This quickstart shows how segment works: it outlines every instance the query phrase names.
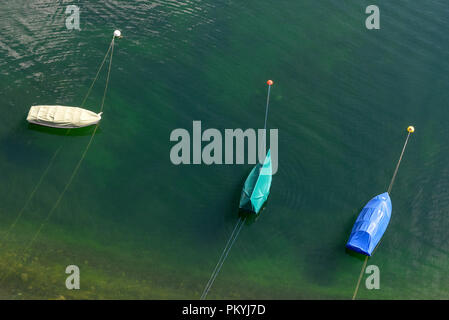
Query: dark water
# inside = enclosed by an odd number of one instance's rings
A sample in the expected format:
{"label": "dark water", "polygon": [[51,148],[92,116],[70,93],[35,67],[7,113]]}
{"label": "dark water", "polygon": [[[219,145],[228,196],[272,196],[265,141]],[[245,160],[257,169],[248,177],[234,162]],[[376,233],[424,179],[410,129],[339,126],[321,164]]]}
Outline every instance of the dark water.
{"label": "dark water", "polygon": [[[347,253],[344,246],[358,212],[371,197],[386,191],[406,135],[405,128],[412,123],[417,128],[409,143],[392,192],[393,210],[391,222],[380,246],[368,262],[381,268],[381,290],[367,290],[362,282],[358,299],[449,299],[448,168],[449,39],[446,1],[376,1],[381,11],[381,30],[369,31],[365,28],[365,9],[371,1],[80,1],[9,1],[0,3],[0,176],[0,231],[3,240],[0,249],[0,297],[10,299],[33,298],[199,298],[228,237],[236,223],[239,193],[252,165],[174,166],[170,161],[170,132],[177,128],[191,129],[193,120],[201,120],[204,128],[262,128],[267,79],[274,79],[268,126],[279,129],[279,170],[273,178],[271,194],[264,211],[255,223],[245,225],[207,298],[351,299],[364,259]],[[80,105],[116,28],[121,29],[125,38],[117,40],[103,119],[82,166],[60,203],[30,247],[26,250],[69,178],[92,134],[92,128],[65,133],[29,126],[25,120],[29,107],[36,104]],[[70,291],[65,288],[65,267],[74,263],[81,268],[81,291]],[[81,31],[65,29],[65,7],[70,4],[80,5]],[[6,234],[58,148],[61,148],[42,183],[10,233]],[[103,72],[85,107],[98,112],[106,76]]]}

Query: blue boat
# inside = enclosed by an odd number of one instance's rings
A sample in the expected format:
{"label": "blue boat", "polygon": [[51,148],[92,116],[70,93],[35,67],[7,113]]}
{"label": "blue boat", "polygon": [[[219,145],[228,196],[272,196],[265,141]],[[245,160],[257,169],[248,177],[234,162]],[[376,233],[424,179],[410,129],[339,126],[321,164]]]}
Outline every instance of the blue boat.
{"label": "blue boat", "polygon": [[382,237],[389,223],[391,215],[392,207],[391,200],[387,191],[371,199],[361,211],[353,227],[348,241],[346,245],[347,248],[359,253],[370,256]]}
{"label": "blue boat", "polygon": [[270,190],[272,179],[272,172],[271,155],[269,150],[264,161],[263,166],[259,163],[253,168],[246,180],[241,194],[239,209],[253,213],[258,214],[261,208],[266,201],[268,197]]}

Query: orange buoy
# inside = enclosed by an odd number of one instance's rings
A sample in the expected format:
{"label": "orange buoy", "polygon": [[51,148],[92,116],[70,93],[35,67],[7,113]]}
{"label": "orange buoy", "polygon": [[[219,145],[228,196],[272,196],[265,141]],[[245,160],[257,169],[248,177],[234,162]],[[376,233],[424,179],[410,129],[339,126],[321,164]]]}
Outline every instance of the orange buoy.
{"label": "orange buoy", "polygon": [[274,82],[272,80],[268,80],[267,83],[269,86],[273,85]]}
{"label": "orange buoy", "polygon": [[416,129],[412,126],[409,126],[407,129],[407,130],[409,133],[413,133],[415,130]]}

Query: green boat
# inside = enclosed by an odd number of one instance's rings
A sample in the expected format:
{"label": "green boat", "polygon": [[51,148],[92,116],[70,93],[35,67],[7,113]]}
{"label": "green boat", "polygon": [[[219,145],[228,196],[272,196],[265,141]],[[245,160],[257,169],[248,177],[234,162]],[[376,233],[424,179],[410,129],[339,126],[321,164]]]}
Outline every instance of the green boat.
{"label": "green boat", "polygon": [[272,179],[272,170],[270,150],[269,150],[264,161],[263,165],[259,163],[253,168],[246,180],[241,194],[239,209],[252,213],[258,214],[261,208],[266,201],[269,195]]}

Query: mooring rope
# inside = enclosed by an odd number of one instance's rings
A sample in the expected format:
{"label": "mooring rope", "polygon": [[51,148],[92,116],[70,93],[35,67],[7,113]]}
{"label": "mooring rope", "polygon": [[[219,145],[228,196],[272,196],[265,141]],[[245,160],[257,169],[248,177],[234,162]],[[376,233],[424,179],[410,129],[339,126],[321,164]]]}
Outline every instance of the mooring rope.
{"label": "mooring rope", "polygon": [[268,113],[269,106],[269,102],[271,86],[270,84],[268,87],[267,99],[266,104],[266,110],[264,126],[264,133],[266,129],[266,128]]}
{"label": "mooring rope", "polygon": [[[25,256],[26,251],[31,248],[31,247],[40,234],[43,228],[48,221],[54,213],[66,192],[76,175],[92,143],[97,130],[99,126],[99,123],[97,123],[87,144],[80,159],[72,172],[72,173],[63,190],[47,215],[30,241],[24,248],[23,253]],[[108,55],[109,51],[111,51],[110,59],[108,69],[106,82],[101,104],[100,111],[101,113],[104,108],[104,104],[108,87],[112,63],[113,54],[114,50],[114,45],[115,35],[114,35],[108,50],[100,66],[95,78],[84,99],[82,104],[83,106],[88,97],[93,86],[96,81],[101,70]],[[3,283],[13,270],[10,269],[10,272],[0,279],[0,283]],[[36,187],[29,198],[28,202],[30,201],[36,191],[38,187]],[[51,165],[50,163],[43,175],[40,179],[42,180]],[[62,146],[61,146],[53,156],[54,159],[57,154]],[[42,181],[38,182],[39,186]],[[18,219],[16,219],[15,224],[17,223]],[[71,130],[69,129],[66,134]]]}
{"label": "mooring rope", "polygon": [[[105,100],[109,82],[111,69],[113,56],[114,50],[114,46],[115,36],[114,36],[111,42],[111,53],[108,70],[105,87],[101,104],[100,111],[101,112],[103,111],[104,105]],[[96,127],[97,128],[98,126],[98,122]]]}
{"label": "mooring rope", "polygon": [[113,46],[114,42],[114,38],[113,38],[106,53],[98,70],[95,77],[92,82],[80,106],[82,108],[87,100],[87,99],[90,94],[93,87],[96,82],[101,71],[105,62],[110,51]]}
{"label": "mooring rope", "polygon": [[20,219],[22,217],[23,213],[28,206],[41,184],[45,178],[57,155],[63,146],[61,145],[55,152],[50,160],[50,161],[40,178],[27,199],[19,212],[14,220],[11,224],[10,226],[3,236],[0,242],[0,247],[2,246],[4,242],[7,238],[9,234],[16,225]]}
{"label": "mooring rope", "polygon": [[244,220],[243,220],[235,236],[226,253],[221,262],[219,267],[216,272],[205,294],[204,298],[206,298],[207,295],[214,282],[218,275],[224,263],[227,258],[230,251],[233,245],[237,239],[239,234],[242,229],[242,228],[244,225]]}
{"label": "mooring rope", "polygon": [[405,142],[399,159],[396,167],[392,178],[389,185],[388,190],[387,192],[390,193],[396,177],[398,170],[400,165],[406,148],[411,132],[408,132],[408,134]]}
{"label": "mooring rope", "polygon": [[352,300],[355,300],[357,295],[360,283],[363,276],[364,271],[366,267],[369,256],[366,256],[364,262],[364,263],[361,270],[355,290],[353,294]]}
{"label": "mooring rope", "polygon": [[216,270],[215,274],[213,274],[210,280],[210,283],[208,287],[206,287],[205,291],[202,296],[202,300],[206,299],[208,293],[212,286],[220,271],[233,245],[238,237],[239,234],[244,224],[244,220],[242,218],[242,221],[238,230],[229,246],[226,251],[224,256],[219,263],[219,265],[217,269]]}
{"label": "mooring rope", "polygon": [[241,218],[239,218],[225,246],[213,271],[205,287],[201,296],[201,300],[203,298],[204,294],[210,283],[212,278],[216,271],[222,258],[224,255],[232,239],[234,234],[238,227],[241,222]]}
{"label": "mooring rope", "polygon": [[246,219],[240,218],[237,222],[232,233],[231,234],[219,259],[211,275],[211,276],[204,289],[200,299],[202,300],[206,299],[208,293],[220,271],[229,253],[239,234],[243,226]]}
{"label": "mooring rope", "polygon": [[[408,133],[404,144],[398,161],[392,178],[389,185],[388,190],[387,192],[390,194],[392,188],[398,172],[399,167],[401,163],[410,135],[413,131],[409,131],[410,127],[408,128],[409,132]],[[366,256],[359,276],[355,290],[353,295],[352,300],[355,300],[356,298],[363,274],[366,267],[369,256]],[[379,245],[382,240],[382,238],[374,250],[375,251]]]}

